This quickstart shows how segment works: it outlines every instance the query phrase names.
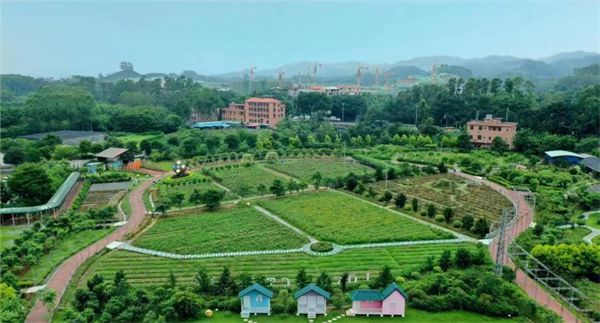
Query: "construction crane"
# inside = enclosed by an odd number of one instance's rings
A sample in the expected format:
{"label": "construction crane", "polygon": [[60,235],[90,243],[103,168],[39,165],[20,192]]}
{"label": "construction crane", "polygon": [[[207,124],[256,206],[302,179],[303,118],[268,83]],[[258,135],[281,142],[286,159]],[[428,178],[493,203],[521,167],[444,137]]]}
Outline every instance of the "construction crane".
{"label": "construction crane", "polygon": [[307,81],[306,82],[307,86],[310,86],[310,67],[307,67],[307,75],[306,73],[307,79],[306,77]]}
{"label": "construction crane", "polygon": [[379,68],[376,68],[375,73],[375,89],[378,90],[379,88],[378,77],[379,79]]}
{"label": "construction crane", "polygon": [[283,87],[282,86],[283,75],[286,73],[280,69],[279,68],[278,74],[279,88]]}
{"label": "construction crane", "polygon": [[390,73],[388,70],[387,72],[384,68],[385,74],[385,90],[386,94],[388,93],[389,89],[389,80],[390,76],[394,76],[396,74],[394,73]]}
{"label": "construction crane", "polygon": [[317,71],[318,67],[321,67],[322,65],[317,63],[315,60],[313,67],[314,66],[313,70],[314,78],[314,85],[317,85]]}
{"label": "construction crane", "polygon": [[431,82],[432,84],[436,82],[437,71],[436,70],[436,64],[433,64],[432,72],[431,77]]}
{"label": "construction crane", "polygon": [[358,70],[357,71],[356,77],[357,75],[357,85],[360,90],[361,79],[362,77],[362,73],[361,70],[365,69],[366,70],[370,69],[367,67],[360,66],[359,62],[358,64],[357,62],[357,66],[353,68]]}
{"label": "construction crane", "polygon": [[299,87],[302,86],[302,74],[299,70],[298,75],[298,83]]}

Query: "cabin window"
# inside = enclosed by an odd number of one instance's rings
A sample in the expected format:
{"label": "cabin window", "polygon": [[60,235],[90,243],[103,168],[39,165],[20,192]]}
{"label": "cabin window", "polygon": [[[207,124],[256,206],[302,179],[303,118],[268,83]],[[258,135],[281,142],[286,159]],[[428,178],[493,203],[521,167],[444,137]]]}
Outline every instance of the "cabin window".
{"label": "cabin window", "polygon": [[260,303],[261,301],[262,303],[263,299],[262,295],[257,295],[256,297],[256,301]]}

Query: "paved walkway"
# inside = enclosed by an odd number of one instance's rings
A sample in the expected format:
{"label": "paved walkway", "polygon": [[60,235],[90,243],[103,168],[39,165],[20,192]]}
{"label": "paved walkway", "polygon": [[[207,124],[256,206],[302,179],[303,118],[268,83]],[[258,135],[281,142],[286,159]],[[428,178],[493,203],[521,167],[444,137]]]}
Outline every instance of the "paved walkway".
{"label": "paved walkway", "polygon": [[255,209],[262,213],[294,231],[301,235],[306,237],[311,242],[309,243],[314,243],[318,242],[318,240],[312,237],[303,231],[296,227],[290,224],[284,220],[280,218],[274,214],[263,208],[259,206],[253,206]]}
{"label": "paved walkway", "polygon": [[[82,264],[90,257],[111,243],[121,238],[128,233],[134,230],[143,220],[145,216],[145,209],[142,197],[143,192],[153,183],[153,179],[145,182],[132,191],[130,195],[130,200],[132,209],[132,213],[131,217],[127,223],[119,229],[71,257],[60,266],[49,279],[46,284],[47,288],[57,292],[57,297],[54,303],[59,304],[66,289],[73,275],[79,267]],[[43,317],[48,313],[40,300],[37,300],[26,319],[25,323],[40,323],[44,322]],[[154,171],[148,171],[156,180],[168,174]]]}
{"label": "paved walkway", "polygon": [[[596,228],[586,225],[585,227],[592,231],[591,233],[582,238],[584,241],[591,244],[593,239],[600,235],[600,230]],[[600,210],[595,210],[597,211],[590,211],[583,213],[583,219],[587,221],[587,220],[591,214],[598,213],[600,212]]]}

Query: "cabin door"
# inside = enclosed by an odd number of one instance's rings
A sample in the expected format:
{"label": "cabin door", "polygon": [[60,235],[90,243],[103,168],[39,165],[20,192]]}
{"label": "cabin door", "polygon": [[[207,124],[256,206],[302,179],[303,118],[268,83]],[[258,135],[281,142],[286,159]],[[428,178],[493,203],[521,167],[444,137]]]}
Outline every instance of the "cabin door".
{"label": "cabin door", "polygon": [[250,312],[250,296],[244,296],[243,299],[243,305],[242,312]]}
{"label": "cabin door", "polygon": [[316,313],[316,296],[309,296],[308,299],[308,303],[307,314],[312,314]]}

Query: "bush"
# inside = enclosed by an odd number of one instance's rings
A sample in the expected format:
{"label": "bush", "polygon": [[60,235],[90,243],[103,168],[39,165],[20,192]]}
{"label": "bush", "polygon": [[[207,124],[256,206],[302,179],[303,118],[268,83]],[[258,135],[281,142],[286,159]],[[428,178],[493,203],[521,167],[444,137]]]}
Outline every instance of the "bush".
{"label": "bush", "polygon": [[310,245],[310,249],[315,252],[328,252],[333,250],[334,248],[332,244],[328,242],[319,242]]}
{"label": "bush", "polygon": [[453,222],[453,226],[456,228],[458,228],[462,227],[462,222],[458,220],[456,220]]}
{"label": "bush", "polygon": [[427,216],[427,212],[426,211],[422,211],[421,210],[420,215],[424,217]]}
{"label": "bush", "polygon": [[401,276],[399,276],[395,278],[395,282],[398,283],[403,283],[405,282],[405,278]]}
{"label": "bush", "polygon": [[435,216],[435,221],[438,222],[444,222],[445,220],[444,216],[439,214]]}

